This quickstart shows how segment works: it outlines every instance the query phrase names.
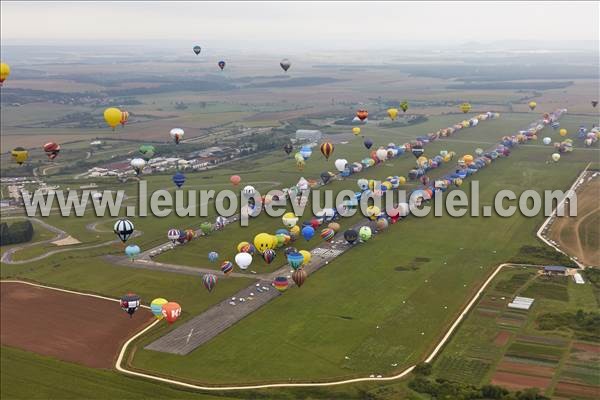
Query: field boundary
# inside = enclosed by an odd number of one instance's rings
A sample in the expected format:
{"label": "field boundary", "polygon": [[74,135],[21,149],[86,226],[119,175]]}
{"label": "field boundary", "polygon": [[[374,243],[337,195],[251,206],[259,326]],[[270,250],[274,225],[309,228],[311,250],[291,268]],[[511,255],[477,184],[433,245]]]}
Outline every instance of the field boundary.
{"label": "field boundary", "polygon": [[589,168],[592,163],[588,163],[581,173],[577,176],[573,183],[567,192],[567,194],[556,207],[551,214],[544,222],[537,231],[536,236],[541,240],[547,245],[553,248],[558,252],[568,257],[572,261],[580,268],[585,269],[586,265],[575,259],[557,246],[551,243],[549,239],[548,239],[543,235],[548,232],[549,226],[554,220],[559,209],[563,208],[564,204],[571,194],[574,194],[576,187]]}
{"label": "field boundary", "polygon": [[[170,384],[191,389],[210,391],[227,391],[261,389],[288,387],[319,387],[336,386],[355,383],[366,382],[383,382],[401,379],[408,375],[417,366],[415,365],[408,367],[396,375],[385,377],[366,377],[324,382],[312,382],[257,384],[251,385],[225,386],[205,386],[193,384],[152,374],[133,371],[121,366],[129,345],[153,327],[158,321],[158,320],[137,333],[125,342],[119,354],[115,367],[120,372],[129,375]],[[465,317],[470,311],[478,300],[483,292],[500,271],[505,267],[519,266],[536,267],[535,265],[506,263],[502,263],[487,278],[460,313],[429,355],[425,358],[424,362],[429,363],[434,359],[446,344]]]}

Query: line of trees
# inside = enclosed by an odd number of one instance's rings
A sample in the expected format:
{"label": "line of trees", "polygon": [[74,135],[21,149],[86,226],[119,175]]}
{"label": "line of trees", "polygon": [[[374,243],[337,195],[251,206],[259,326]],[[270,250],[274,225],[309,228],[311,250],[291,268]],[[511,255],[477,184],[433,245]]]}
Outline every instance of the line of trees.
{"label": "line of trees", "polygon": [[480,399],[519,400],[549,400],[549,398],[540,394],[538,388],[532,388],[521,391],[511,392],[502,387],[494,385],[488,385],[478,386],[451,381],[442,378],[432,379],[427,377],[433,373],[431,364],[425,363],[419,363],[414,370],[415,378],[408,383],[409,388],[419,393],[427,394],[433,399],[471,400]]}
{"label": "line of trees", "polygon": [[33,237],[34,231],[32,223],[28,220],[14,222],[10,225],[4,222],[0,224],[0,245],[5,245],[23,243],[31,241]]}

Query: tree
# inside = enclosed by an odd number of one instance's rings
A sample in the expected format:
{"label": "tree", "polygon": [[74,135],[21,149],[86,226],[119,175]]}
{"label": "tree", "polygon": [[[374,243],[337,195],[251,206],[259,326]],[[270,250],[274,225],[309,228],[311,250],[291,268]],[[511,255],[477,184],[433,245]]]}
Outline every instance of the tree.
{"label": "tree", "polygon": [[418,364],[417,364],[414,369],[413,371],[416,375],[427,376],[431,375],[432,371],[432,365],[429,363],[422,362]]}

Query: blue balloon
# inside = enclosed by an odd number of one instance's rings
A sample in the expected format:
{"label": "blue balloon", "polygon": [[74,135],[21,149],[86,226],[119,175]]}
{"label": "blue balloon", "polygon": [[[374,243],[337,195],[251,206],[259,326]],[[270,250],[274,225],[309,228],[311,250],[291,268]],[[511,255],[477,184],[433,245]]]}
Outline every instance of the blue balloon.
{"label": "blue balloon", "polygon": [[287,259],[288,262],[291,267],[295,270],[296,270],[301,266],[304,261],[304,259],[303,255],[297,252],[293,252],[293,253],[288,254]]}
{"label": "blue balloon", "polygon": [[214,262],[218,260],[219,256],[220,255],[216,252],[212,251],[210,253],[209,251],[208,257],[209,261]]}
{"label": "blue balloon", "polygon": [[372,147],[373,143],[374,142],[370,139],[368,138],[364,140],[364,146],[368,149],[370,149]]}
{"label": "blue balloon", "polygon": [[180,172],[178,172],[174,174],[172,180],[177,187],[180,188],[184,183],[186,179],[184,174]]}
{"label": "blue balloon", "polygon": [[284,235],[290,236],[290,232],[288,230],[284,229],[279,229],[274,233],[277,235],[283,234]]}
{"label": "blue balloon", "polygon": [[302,230],[301,232],[304,239],[308,241],[309,240],[314,236],[315,232],[314,228],[311,227],[313,226],[305,226]]}
{"label": "blue balloon", "polygon": [[133,260],[136,256],[140,254],[141,250],[139,246],[135,245],[130,245],[126,247],[125,252],[127,256],[128,256]]}

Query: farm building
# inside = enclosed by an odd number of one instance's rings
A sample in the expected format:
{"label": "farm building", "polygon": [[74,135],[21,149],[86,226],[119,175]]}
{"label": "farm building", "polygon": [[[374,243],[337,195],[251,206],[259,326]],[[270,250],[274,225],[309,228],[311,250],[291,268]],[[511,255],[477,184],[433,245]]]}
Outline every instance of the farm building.
{"label": "farm building", "polygon": [[574,275],[573,273],[573,278],[576,284],[584,284],[585,282],[583,278],[580,273],[575,273]]}
{"label": "farm building", "polygon": [[550,275],[567,275],[568,269],[567,267],[563,266],[544,266],[544,273]]}
{"label": "farm building", "polygon": [[529,310],[532,305],[534,301],[534,299],[525,297],[516,296],[512,302],[508,304],[508,307],[511,308],[525,310]]}

